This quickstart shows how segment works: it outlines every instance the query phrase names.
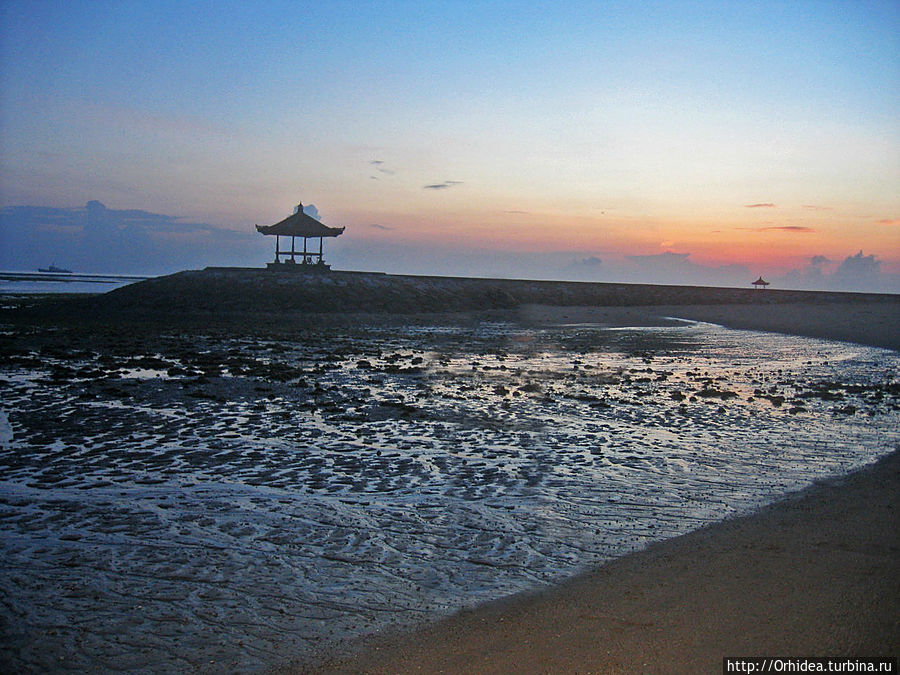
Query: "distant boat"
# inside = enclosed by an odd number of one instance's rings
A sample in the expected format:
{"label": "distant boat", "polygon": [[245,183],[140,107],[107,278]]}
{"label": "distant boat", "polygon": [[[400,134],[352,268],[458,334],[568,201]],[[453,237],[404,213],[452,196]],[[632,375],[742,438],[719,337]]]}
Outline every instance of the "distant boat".
{"label": "distant boat", "polygon": [[73,270],[57,267],[55,265],[51,265],[46,268],[39,268],[38,270],[39,272],[48,273],[71,274]]}

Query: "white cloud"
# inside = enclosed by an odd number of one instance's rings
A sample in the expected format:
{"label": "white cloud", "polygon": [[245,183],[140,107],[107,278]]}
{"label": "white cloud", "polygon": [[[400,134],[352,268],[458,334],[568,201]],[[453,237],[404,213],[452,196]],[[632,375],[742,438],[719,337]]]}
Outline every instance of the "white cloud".
{"label": "white cloud", "polygon": [[303,205],[303,212],[316,220],[321,222],[321,218],[319,212],[317,208],[314,204]]}

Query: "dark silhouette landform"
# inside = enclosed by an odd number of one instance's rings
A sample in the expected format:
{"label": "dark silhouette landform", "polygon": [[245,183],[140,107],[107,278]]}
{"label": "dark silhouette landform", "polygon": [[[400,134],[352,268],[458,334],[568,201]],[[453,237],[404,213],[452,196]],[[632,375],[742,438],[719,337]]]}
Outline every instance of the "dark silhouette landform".
{"label": "dark silhouette landform", "polygon": [[206,268],[149,279],[99,295],[39,304],[7,318],[12,321],[49,321],[71,326],[100,325],[132,327],[169,326],[237,330],[278,331],[325,323],[353,323],[360,320],[431,321],[437,313],[449,320],[507,320],[531,323],[596,323],[614,325],[659,325],[663,317],[705,321],[736,328],[761,330],[848,341],[900,350],[900,295],[884,294],[587,282],[550,281],[399,275],[363,272],[333,272],[322,274],[247,268]]}

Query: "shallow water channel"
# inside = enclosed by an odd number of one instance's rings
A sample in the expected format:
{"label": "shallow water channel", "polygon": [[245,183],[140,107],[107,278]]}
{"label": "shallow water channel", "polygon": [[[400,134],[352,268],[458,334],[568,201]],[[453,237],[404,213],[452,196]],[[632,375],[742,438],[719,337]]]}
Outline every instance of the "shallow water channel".
{"label": "shallow water channel", "polygon": [[590,324],[540,328],[484,323],[474,326],[336,329],[280,340],[168,336],[102,351],[11,348],[0,366],[0,665],[17,670],[166,672],[251,670],[317,657],[331,644],[393,625],[407,625],[564,578],[584,568],[761,505],[819,478],[844,473],[896,448],[900,442],[900,359],[896,352],[839,343],[725,329],[707,324],[615,329]]}

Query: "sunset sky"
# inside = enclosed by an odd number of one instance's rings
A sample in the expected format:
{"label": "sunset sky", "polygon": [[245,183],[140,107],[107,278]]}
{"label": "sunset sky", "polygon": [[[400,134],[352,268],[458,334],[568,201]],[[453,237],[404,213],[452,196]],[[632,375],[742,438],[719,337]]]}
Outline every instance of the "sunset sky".
{"label": "sunset sky", "polygon": [[[338,268],[397,272],[745,284],[761,273],[797,286],[862,260],[892,291],[900,265],[900,2],[469,2],[53,2],[6,0],[0,4],[0,191],[4,213],[0,235],[5,269],[65,260],[66,242],[79,241],[80,258],[69,263],[98,271],[163,272],[207,263],[260,265],[271,257],[272,243],[253,233],[253,223],[270,224],[288,215],[299,201],[315,204],[324,223],[348,227],[341,239],[326,242],[326,257]],[[87,201],[104,203],[109,216],[124,210],[154,216],[139,228],[162,258],[150,264],[85,249]]]}

